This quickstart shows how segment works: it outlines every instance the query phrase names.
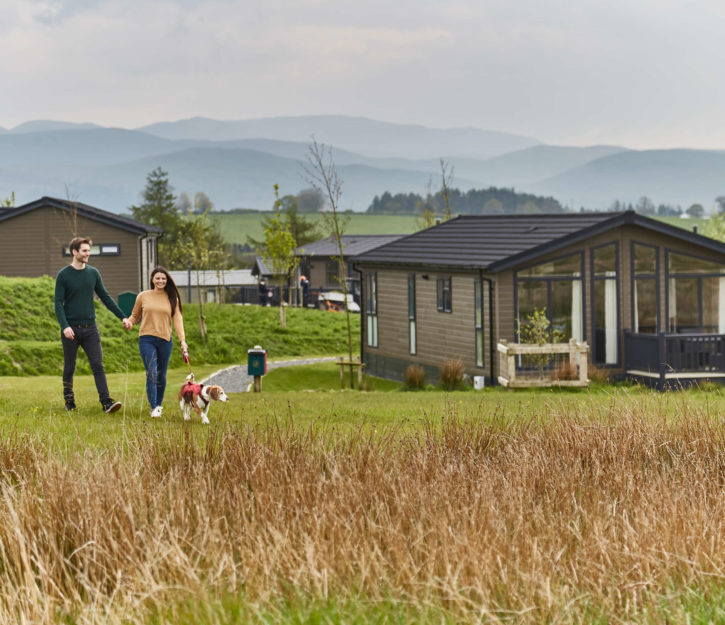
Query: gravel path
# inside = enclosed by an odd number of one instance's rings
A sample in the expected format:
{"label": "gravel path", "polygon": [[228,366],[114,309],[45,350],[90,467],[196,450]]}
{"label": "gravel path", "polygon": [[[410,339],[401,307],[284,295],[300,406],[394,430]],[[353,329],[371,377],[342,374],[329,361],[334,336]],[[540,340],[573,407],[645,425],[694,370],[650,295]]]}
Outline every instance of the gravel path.
{"label": "gravel path", "polygon": [[[200,382],[204,384],[213,384],[221,386],[226,393],[237,393],[250,391],[250,387],[253,382],[253,376],[247,375],[247,365],[235,365],[216,372]],[[281,367],[295,366],[311,364],[315,363],[336,361],[338,357],[310,358],[268,362],[267,367],[268,371]]]}

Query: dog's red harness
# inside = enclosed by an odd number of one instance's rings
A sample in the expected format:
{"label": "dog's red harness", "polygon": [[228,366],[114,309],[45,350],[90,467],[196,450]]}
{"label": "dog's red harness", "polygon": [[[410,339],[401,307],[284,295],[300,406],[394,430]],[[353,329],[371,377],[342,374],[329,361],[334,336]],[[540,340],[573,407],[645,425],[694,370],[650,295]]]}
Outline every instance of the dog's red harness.
{"label": "dog's red harness", "polygon": [[182,395],[184,400],[189,403],[193,403],[194,394],[200,397],[206,402],[206,401],[201,395],[203,386],[202,384],[198,384],[191,382],[186,382],[182,389]]}

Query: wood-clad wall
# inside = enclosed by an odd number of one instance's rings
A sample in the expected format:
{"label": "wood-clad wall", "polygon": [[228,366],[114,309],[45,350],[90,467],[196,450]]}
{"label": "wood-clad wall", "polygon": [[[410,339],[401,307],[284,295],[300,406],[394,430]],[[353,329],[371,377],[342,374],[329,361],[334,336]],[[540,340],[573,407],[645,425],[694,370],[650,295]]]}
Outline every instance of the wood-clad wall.
{"label": "wood-clad wall", "polygon": [[82,217],[77,217],[75,223],[70,212],[50,207],[41,207],[0,223],[0,274],[7,276],[35,277],[46,275],[54,277],[60,269],[71,262],[71,258],[63,255],[63,250],[76,232],[81,236],[89,236],[95,244],[120,244],[120,256],[91,256],[89,264],[100,270],[106,288],[114,299],[120,293],[126,291],[138,292],[141,287],[141,264],[139,244],[139,235]]}
{"label": "wood-clad wall", "polygon": [[[441,272],[396,270],[377,268],[378,306],[378,348],[365,346],[365,351],[406,361],[411,364],[424,364],[440,366],[446,358],[461,358],[467,371],[471,375],[488,375],[490,342],[487,323],[488,307],[486,298],[484,326],[484,368],[476,367],[475,349],[474,284],[480,278],[476,272]],[[415,355],[410,354],[408,314],[408,277],[410,273],[415,273],[417,350]],[[437,311],[436,278],[451,276],[452,305],[450,313]],[[485,299],[488,295],[486,282],[484,283]],[[366,327],[362,338],[367,343]],[[363,308],[366,302],[363,296]]]}

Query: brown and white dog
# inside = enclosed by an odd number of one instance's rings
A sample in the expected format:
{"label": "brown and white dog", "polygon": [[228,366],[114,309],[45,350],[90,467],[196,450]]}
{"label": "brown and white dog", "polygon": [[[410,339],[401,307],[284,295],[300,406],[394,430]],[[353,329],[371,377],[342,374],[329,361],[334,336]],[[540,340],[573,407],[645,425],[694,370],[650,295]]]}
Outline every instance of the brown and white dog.
{"label": "brown and white dog", "polygon": [[209,424],[207,416],[211,402],[216,401],[226,402],[228,398],[223,389],[217,385],[213,385],[195,384],[193,374],[188,376],[186,381],[179,391],[179,399],[180,407],[183,413],[184,420],[190,420],[192,407],[200,417],[203,424]]}

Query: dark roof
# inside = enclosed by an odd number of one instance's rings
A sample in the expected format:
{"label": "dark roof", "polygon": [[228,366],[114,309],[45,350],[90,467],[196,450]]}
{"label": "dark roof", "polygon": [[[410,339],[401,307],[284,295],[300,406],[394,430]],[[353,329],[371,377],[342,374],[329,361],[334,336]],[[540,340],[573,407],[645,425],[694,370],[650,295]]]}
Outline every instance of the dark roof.
{"label": "dark roof", "polygon": [[[386,235],[342,235],[343,250],[344,256],[354,256],[359,255],[396,240],[404,236],[400,234],[388,234]],[[295,254],[299,256],[305,256],[330,257],[339,255],[337,243],[333,237],[330,237],[309,243],[299,247],[295,250]]]}
{"label": "dark roof", "polygon": [[631,224],[694,243],[712,250],[725,254],[725,244],[666,223],[640,215],[632,211],[617,212],[573,213],[526,215],[512,215],[460,216],[427,229],[402,238],[351,259],[356,263],[411,264],[437,267],[478,268],[499,271],[527,261],[619,226]]}
{"label": "dark roof", "polygon": [[18,207],[0,211],[0,222],[26,213],[39,208],[49,206],[60,210],[71,211],[77,211],[77,215],[93,220],[127,231],[139,234],[160,234],[164,231],[159,227],[148,225],[120,215],[78,202],[48,197],[43,197],[37,200]]}
{"label": "dark roof", "polygon": [[263,257],[257,256],[254,264],[251,271],[253,276],[264,277],[269,277],[281,275],[274,272],[273,268],[268,267]]}

